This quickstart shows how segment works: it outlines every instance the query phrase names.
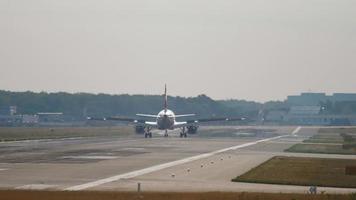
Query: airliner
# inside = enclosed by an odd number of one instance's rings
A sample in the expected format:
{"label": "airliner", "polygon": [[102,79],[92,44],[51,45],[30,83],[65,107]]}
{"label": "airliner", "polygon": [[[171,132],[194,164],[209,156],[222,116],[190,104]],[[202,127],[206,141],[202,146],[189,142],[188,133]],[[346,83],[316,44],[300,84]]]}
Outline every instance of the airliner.
{"label": "airliner", "polygon": [[117,117],[100,118],[88,117],[88,120],[101,120],[105,121],[108,120],[123,121],[132,123],[135,125],[135,129],[137,133],[144,133],[145,138],[151,138],[152,134],[151,129],[155,128],[159,130],[164,130],[164,137],[168,137],[168,130],[173,130],[179,128],[181,128],[180,137],[187,137],[187,133],[191,134],[195,134],[197,132],[199,123],[205,122],[222,121],[234,121],[243,120],[246,118],[237,118],[233,119],[227,118],[216,118],[200,119],[184,121],[176,121],[177,118],[186,117],[191,117],[196,115],[194,114],[184,114],[176,115],[173,111],[168,109],[168,104],[167,87],[165,84],[164,99],[164,104],[163,109],[157,115],[149,114],[135,114],[139,117],[151,118],[155,118],[155,121],[148,121],[140,119],[136,119]]}

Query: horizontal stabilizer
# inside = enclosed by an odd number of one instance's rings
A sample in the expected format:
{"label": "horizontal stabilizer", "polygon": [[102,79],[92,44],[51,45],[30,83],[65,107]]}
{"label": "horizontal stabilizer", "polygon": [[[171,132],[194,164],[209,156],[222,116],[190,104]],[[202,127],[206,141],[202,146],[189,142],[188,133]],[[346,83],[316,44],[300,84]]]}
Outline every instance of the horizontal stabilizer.
{"label": "horizontal stabilizer", "polygon": [[205,118],[205,119],[189,120],[188,119],[187,123],[198,123],[211,122],[226,121],[243,121],[246,119],[244,118]]}
{"label": "horizontal stabilizer", "polygon": [[195,114],[183,114],[181,115],[175,115],[176,118],[182,117],[186,117],[195,116]]}
{"label": "horizontal stabilizer", "polygon": [[147,114],[136,114],[137,116],[146,117],[157,118],[157,115]]}
{"label": "horizontal stabilizer", "polygon": [[87,120],[94,121],[118,121],[134,123],[143,123],[147,122],[144,120],[132,119],[134,118],[120,117],[115,116],[111,117],[87,117]]}

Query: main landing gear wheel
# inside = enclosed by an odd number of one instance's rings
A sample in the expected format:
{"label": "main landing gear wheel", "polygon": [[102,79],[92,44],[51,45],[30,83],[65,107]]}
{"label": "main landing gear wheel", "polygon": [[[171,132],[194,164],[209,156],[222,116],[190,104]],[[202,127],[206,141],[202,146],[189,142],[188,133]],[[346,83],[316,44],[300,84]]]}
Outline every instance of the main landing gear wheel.
{"label": "main landing gear wheel", "polygon": [[146,133],[145,134],[145,138],[152,138],[152,133],[150,132]]}
{"label": "main landing gear wheel", "polygon": [[186,138],[187,136],[187,132],[185,131],[185,127],[183,127],[181,132],[180,133],[180,137],[183,138],[183,137]]}
{"label": "main landing gear wheel", "polygon": [[183,138],[183,137],[186,138],[187,136],[187,134],[185,133],[180,133],[180,137]]}
{"label": "main landing gear wheel", "polygon": [[168,137],[168,131],[166,129],[165,132],[164,137]]}
{"label": "main landing gear wheel", "polygon": [[152,138],[152,132],[149,130],[151,130],[148,126],[147,129],[144,134],[145,136],[145,138]]}

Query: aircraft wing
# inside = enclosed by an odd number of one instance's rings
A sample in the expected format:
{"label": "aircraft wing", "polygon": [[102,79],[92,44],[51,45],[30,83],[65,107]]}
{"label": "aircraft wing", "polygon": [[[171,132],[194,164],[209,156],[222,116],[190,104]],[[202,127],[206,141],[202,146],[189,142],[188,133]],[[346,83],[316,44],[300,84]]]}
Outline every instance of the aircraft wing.
{"label": "aircraft wing", "polygon": [[246,119],[244,118],[202,118],[204,119],[188,120],[189,121],[176,122],[174,126],[176,128],[185,127],[191,125],[197,125],[203,123],[211,122],[226,121],[242,121]]}
{"label": "aircraft wing", "polygon": [[246,119],[244,118],[233,118],[223,117],[221,118],[207,118],[199,119],[194,122],[199,123],[208,122],[223,121],[242,121]]}
{"label": "aircraft wing", "polygon": [[[155,115],[149,114],[144,114],[138,113],[140,114],[136,114],[137,116],[146,117],[156,118],[159,116]],[[181,115],[175,115],[176,118],[182,117],[186,117],[195,116],[195,114],[183,114]]]}
{"label": "aircraft wing", "polygon": [[157,126],[157,122],[151,122],[147,121],[146,120],[145,125],[148,126],[152,127],[157,128],[158,124]]}
{"label": "aircraft wing", "polygon": [[174,128],[178,128],[187,126],[189,124],[186,122],[175,122],[174,127]]}
{"label": "aircraft wing", "polygon": [[137,119],[122,117],[87,117],[87,120],[100,121],[118,121],[129,122],[133,122]]}
{"label": "aircraft wing", "polygon": [[175,115],[176,118],[182,117],[186,117],[195,116],[195,114],[183,114],[181,115]]}
{"label": "aircraft wing", "polygon": [[144,114],[138,113],[140,114],[136,114],[137,116],[146,117],[157,118],[157,115],[148,114]]}
{"label": "aircraft wing", "polygon": [[105,117],[101,118],[95,117],[88,117],[87,120],[100,121],[116,121],[127,122],[131,124],[136,124],[140,125],[153,127],[157,127],[157,122],[149,121],[138,119],[123,117]]}

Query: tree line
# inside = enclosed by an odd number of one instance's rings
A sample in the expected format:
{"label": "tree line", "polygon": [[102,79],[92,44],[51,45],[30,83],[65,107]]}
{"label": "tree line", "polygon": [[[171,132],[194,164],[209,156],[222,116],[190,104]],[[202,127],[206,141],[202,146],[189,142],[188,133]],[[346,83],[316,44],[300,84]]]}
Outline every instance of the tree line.
{"label": "tree line", "polygon": [[[99,117],[110,116],[133,116],[137,113],[142,113],[155,114],[163,108],[163,96],[159,95],[130,95],[126,94],[118,95],[100,94],[78,93],[73,94],[64,92],[52,93],[42,92],[38,93],[32,92],[13,92],[0,90],[0,107],[3,111],[8,109],[11,106],[17,106],[17,113],[24,114],[35,114],[41,112],[62,112],[65,116],[70,116],[74,119],[81,119],[87,116],[95,116]],[[221,116],[234,117],[248,117],[252,118],[257,116],[262,104],[255,102],[240,100],[214,100],[203,94],[195,97],[177,97],[168,96],[168,105],[176,114],[185,113],[194,113],[201,117]]]}
{"label": "tree line", "polygon": [[[81,120],[88,116],[102,117],[113,116],[126,116],[131,117],[138,113],[157,114],[163,107],[163,96],[159,95],[132,95],[124,94],[118,95],[100,94],[78,93],[70,93],[62,92],[52,93],[42,92],[38,93],[32,92],[15,92],[0,90],[0,114],[4,115],[9,113],[9,106],[17,106],[17,113],[22,114],[35,114],[41,112],[61,112],[66,116],[75,120]],[[285,101],[272,101],[264,103],[260,103],[252,101],[238,100],[233,99],[227,100],[214,100],[204,94],[194,97],[190,97],[168,96],[168,105],[176,114],[189,113],[195,113],[201,118],[214,116],[219,117],[244,117],[252,119],[256,119],[261,111],[276,110],[287,110],[292,106]],[[329,101],[320,103],[320,107],[322,105],[324,114],[356,114],[356,101],[344,102],[334,102]]]}

